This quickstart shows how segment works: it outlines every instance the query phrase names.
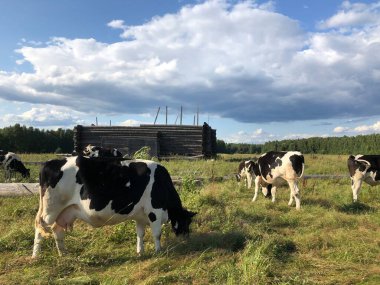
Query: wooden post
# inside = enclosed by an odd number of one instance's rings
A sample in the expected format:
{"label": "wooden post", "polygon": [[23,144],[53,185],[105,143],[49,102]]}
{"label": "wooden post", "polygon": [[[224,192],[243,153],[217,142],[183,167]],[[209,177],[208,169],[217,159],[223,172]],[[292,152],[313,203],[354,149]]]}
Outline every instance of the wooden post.
{"label": "wooden post", "polygon": [[199,124],[199,105],[197,108],[197,127]]}
{"label": "wooden post", "polygon": [[165,120],[166,124],[167,126],[168,114],[168,108],[166,105],[166,122]]}
{"label": "wooden post", "polygon": [[182,120],[183,110],[181,105],[180,114],[180,125],[182,125]]}
{"label": "wooden post", "polygon": [[160,107],[159,107],[155,118],[154,125],[156,124],[157,118],[160,111]]}

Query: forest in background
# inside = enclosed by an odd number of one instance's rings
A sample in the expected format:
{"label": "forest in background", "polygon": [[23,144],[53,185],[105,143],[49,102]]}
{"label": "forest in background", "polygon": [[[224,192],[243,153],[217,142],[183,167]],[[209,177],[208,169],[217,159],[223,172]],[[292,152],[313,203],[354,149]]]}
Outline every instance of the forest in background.
{"label": "forest in background", "polygon": [[306,154],[354,154],[380,154],[380,134],[372,134],[370,135],[361,135],[349,137],[350,136],[336,137],[315,137],[303,139],[272,141],[261,144],[226,143],[222,140],[217,140],[217,153],[227,153],[231,154],[236,153],[264,153],[272,150],[279,151],[296,150]]}
{"label": "forest in background", "polygon": [[[303,139],[272,141],[261,144],[233,143],[227,143],[222,140],[217,140],[217,152],[230,154],[237,153],[257,154],[273,150],[280,151],[293,150],[297,150],[303,153],[334,154],[380,154],[380,134],[373,134],[369,135],[365,135],[321,138],[323,137],[315,137]],[[70,153],[74,150],[73,141],[73,129],[68,129],[46,130],[14,124],[16,125],[0,129],[0,149],[14,152],[23,153]]]}
{"label": "forest in background", "polygon": [[0,129],[0,149],[3,150],[19,153],[71,153],[73,150],[73,130],[67,129],[47,130],[24,126],[16,124],[13,126],[6,127]]}

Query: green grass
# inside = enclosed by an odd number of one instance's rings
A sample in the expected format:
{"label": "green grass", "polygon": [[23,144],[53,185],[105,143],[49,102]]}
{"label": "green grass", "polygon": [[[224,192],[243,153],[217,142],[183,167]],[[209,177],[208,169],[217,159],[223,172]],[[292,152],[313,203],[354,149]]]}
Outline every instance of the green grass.
{"label": "green grass", "polygon": [[[289,190],[285,187],[279,188],[276,204],[260,195],[256,203],[251,203],[253,190],[239,186],[233,179],[220,182],[212,182],[199,187],[190,182],[192,177],[206,177],[227,175],[236,171],[237,163],[228,157],[210,161],[177,161],[163,162],[173,176],[185,177],[187,182],[178,190],[185,206],[198,212],[192,225],[192,232],[189,239],[176,238],[168,225],[164,225],[162,237],[163,250],[156,255],[149,228],[145,237],[146,253],[140,257],[135,254],[136,238],[134,222],[130,221],[118,225],[95,229],[79,221],[74,226],[74,231],[67,234],[66,241],[69,255],[59,258],[53,240],[47,239],[43,245],[41,258],[35,262],[30,259],[34,235],[33,220],[38,208],[38,196],[0,198],[0,284],[380,284],[380,188],[364,185],[359,197],[361,202],[353,205],[349,179],[327,180],[309,179],[301,186],[302,210],[297,212],[294,207],[288,207]],[[346,156],[321,156],[305,156],[308,174],[346,174]],[[32,162],[38,159],[30,157]]]}

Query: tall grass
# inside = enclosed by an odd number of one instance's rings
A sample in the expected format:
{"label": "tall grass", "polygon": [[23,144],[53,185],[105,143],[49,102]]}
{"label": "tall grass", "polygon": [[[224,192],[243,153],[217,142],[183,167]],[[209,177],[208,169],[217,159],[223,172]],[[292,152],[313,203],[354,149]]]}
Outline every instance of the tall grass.
{"label": "tall grass", "polygon": [[[297,212],[294,207],[288,207],[289,189],[280,186],[275,204],[261,195],[256,202],[252,203],[253,190],[238,184],[232,179],[221,182],[211,181],[199,186],[191,181],[193,177],[230,174],[236,171],[237,162],[230,159],[221,158],[211,161],[175,161],[163,162],[173,176],[185,177],[183,185],[178,188],[183,204],[188,208],[198,212],[191,227],[192,231],[189,239],[175,237],[168,225],[164,225],[162,236],[163,250],[155,255],[150,229],[145,233],[146,251],[143,256],[136,256],[136,235],[134,221],[95,229],[80,221],[75,223],[73,232],[67,233],[66,240],[68,255],[59,258],[54,243],[50,238],[44,241],[41,258],[35,262],[30,259],[34,235],[33,220],[38,208],[38,196],[0,197],[0,284],[380,284],[380,192],[379,187],[364,185],[359,197],[360,202],[353,205],[349,179],[327,180],[308,179],[301,187],[302,208]],[[331,171],[346,175],[345,157],[333,156],[306,156],[308,173],[327,173]]]}

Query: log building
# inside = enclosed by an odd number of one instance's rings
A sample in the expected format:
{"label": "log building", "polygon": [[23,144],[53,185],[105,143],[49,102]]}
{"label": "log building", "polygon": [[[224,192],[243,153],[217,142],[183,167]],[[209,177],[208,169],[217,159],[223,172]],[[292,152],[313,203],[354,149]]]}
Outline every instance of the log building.
{"label": "log building", "polygon": [[198,156],[211,157],[216,155],[216,130],[211,128],[206,122],[203,126],[183,125],[142,125],[138,127],[110,126],[87,126],[77,125],[74,129],[74,147],[76,152],[80,152],[89,144],[110,148],[118,148],[124,155],[130,155],[145,146],[151,147],[151,155],[161,158],[173,156]]}

